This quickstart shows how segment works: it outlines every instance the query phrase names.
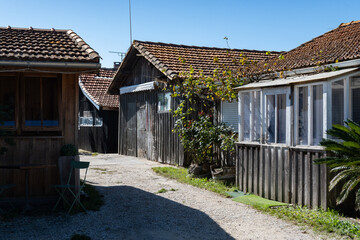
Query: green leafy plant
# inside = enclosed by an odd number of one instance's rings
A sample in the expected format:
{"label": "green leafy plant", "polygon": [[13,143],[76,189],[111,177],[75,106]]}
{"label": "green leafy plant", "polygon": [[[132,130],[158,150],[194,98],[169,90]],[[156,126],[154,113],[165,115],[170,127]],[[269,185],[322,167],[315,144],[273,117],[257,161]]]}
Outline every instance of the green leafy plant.
{"label": "green leafy plant", "polygon": [[60,153],[61,156],[74,156],[79,154],[78,151],[78,149],[74,146],[76,145],[70,144],[66,144],[62,146]]}
{"label": "green leafy plant", "polygon": [[191,155],[194,162],[200,164],[206,162],[213,163],[214,147],[222,148],[222,150],[229,151],[234,151],[235,134],[231,131],[233,130],[224,123],[214,124],[213,120],[211,115],[206,115],[202,112],[200,112],[198,118],[194,120],[188,120],[185,118],[181,118],[176,121],[174,131],[178,133],[181,141],[184,147],[185,151]]}
{"label": "green leafy plant", "polygon": [[331,190],[338,185],[342,185],[342,189],[337,199],[337,204],[342,204],[353,190],[356,190],[356,196],[355,203],[358,210],[360,209],[360,189],[358,186],[360,182],[360,125],[351,120],[348,120],[344,122],[346,126],[338,125],[333,125],[333,127],[327,131],[327,134],[335,138],[331,139],[324,139],[320,144],[325,147],[325,151],[331,152],[331,155],[322,159],[315,160],[316,163],[321,164],[325,163],[329,166],[332,172],[337,173],[330,182],[329,189]]}

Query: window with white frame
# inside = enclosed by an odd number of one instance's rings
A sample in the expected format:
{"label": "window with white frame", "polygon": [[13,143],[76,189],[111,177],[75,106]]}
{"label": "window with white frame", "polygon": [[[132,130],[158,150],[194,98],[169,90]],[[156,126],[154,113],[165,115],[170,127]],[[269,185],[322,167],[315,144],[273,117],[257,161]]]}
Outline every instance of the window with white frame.
{"label": "window with white frame", "polygon": [[[84,110],[86,111],[82,111],[81,115],[79,112],[79,128],[80,126],[83,127],[102,127],[103,125],[103,118],[102,118],[98,116],[93,117],[94,113],[92,111],[88,111]],[[95,115],[97,115],[96,113]]]}
{"label": "window with white frame", "polygon": [[169,92],[165,93],[158,93],[158,112],[169,112],[171,107],[171,93]]}
{"label": "window with white frame", "polygon": [[351,101],[351,117],[354,122],[360,123],[360,77],[352,77],[350,81]]}
{"label": "window with white frame", "polygon": [[221,102],[221,120],[224,124],[225,123],[233,129],[233,131],[238,132],[238,102],[234,100],[233,102],[229,102],[225,101]]}
{"label": "window with white frame", "polygon": [[339,124],[343,125],[344,117],[344,80],[339,80],[331,82],[331,123],[334,124]]}
{"label": "window with white frame", "polygon": [[324,130],[325,122],[324,115],[326,115],[326,108],[324,102],[324,84],[313,84],[313,85],[297,87],[296,90],[296,96],[295,127],[296,135],[295,143],[298,145],[318,145],[324,136],[325,128]]}
{"label": "window with white frame", "polygon": [[284,144],[286,143],[287,129],[287,116],[286,112],[287,100],[287,93],[273,94],[265,94],[265,122],[266,142],[271,143],[279,143]]}
{"label": "window with white frame", "polygon": [[261,118],[262,120],[260,108],[261,110],[261,96],[260,91],[253,91],[249,92],[243,92],[239,93],[239,104],[240,122],[239,129],[240,133],[239,138],[240,141],[248,141],[259,142],[260,140]]}

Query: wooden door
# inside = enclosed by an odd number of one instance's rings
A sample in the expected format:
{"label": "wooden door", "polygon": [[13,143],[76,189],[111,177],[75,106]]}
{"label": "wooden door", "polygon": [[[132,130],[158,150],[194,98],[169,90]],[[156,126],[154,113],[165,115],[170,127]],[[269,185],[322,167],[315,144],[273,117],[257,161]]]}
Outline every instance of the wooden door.
{"label": "wooden door", "polygon": [[130,102],[128,103],[127,104],[127,112],[126,123],[127,121],[126,128],[126,141],[127,151],[127,155],[132,156],[137,156],[136,147],[137,149],[137,133],[136,135],[137,127],[137,119],[136,106],[136,102]]}
{"label": "wooden door", "polygon": [[148,145],[147,147],[148,138],[147,131],[149,123],[148,121],[147,106],[146,102],[138,102],[137,121],[137,155],[138,157],[147,158],[147,153]]}

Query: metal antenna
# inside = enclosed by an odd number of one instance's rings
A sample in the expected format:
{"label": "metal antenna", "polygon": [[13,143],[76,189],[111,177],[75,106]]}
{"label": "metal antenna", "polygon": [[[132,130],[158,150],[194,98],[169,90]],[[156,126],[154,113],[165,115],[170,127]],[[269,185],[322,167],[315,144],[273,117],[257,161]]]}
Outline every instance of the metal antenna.
{"label": "metal antenna", "polygon": [[132,45],[132,31],[131,16],[131,0],[129,0],[129,18],[130,22],[129,20],[130,24],[130,45]]}
{"label": "metal antenna", "polygon": [[109,51],[109,53],[113,53],[118,55],[120,58],[120,62],[122,62],[126,54],[127,53],[115,51]]}

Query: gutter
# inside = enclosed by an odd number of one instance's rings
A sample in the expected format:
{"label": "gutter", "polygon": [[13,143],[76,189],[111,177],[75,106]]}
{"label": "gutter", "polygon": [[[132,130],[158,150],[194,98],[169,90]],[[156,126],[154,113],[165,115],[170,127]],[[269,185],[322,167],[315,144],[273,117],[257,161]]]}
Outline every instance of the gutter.
{"label": "gutter", "polygon": [[328,64],[317,67],[317,66],[293,70],[284,72],[284,75],[289,76],[300,75],[304,74],[315,73],[319,70],[324,70],[324,68],[332,66],[333,67],[337,67],[340,69],[345,68],[356,67],[360,66],[360,59],[354,59],[356,60],[352,60],[341,62]]}
{"label": "gutter", "polygon": [[85,89],[84,85],[83,84],[80,79],[78,80],[79,86],[80,88],[85,97],[93,104],[96,109],[100,111],[101,106],[94,101],[96,100],[93,100]]}
{"label": "gutter", "polygon": [[0,66],[4,66],[23,67],[28,67],[26,68],[35,67],[39,67],[52,68],[50,67],[59,68],[85,68],[87,69],[92,68],[97,69],[101,67],[101,63],[88,63],[68,62],[41,62],[21,61],[0,61]]}

